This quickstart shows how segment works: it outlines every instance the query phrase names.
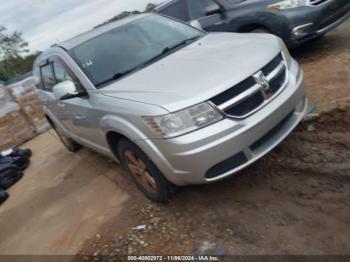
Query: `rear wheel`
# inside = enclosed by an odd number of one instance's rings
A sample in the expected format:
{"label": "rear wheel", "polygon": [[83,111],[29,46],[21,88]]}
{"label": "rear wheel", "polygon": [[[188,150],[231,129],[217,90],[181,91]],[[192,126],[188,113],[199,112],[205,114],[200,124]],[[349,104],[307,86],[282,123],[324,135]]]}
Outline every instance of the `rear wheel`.
{"label": "rear wheel", "polygon": [[174,186],[169,182],[166,179],[155,165],[147,156],[143,151],[130,141],[126,139],[121,139],[118,145],[118,154],[122,163],[124,167],[128,172],[138,187],[144,194],[148,198],[153,201],[161,203],[164,203],[168,201],[174,190]]}
{"label": "rear wheel", "polygon": [[57,127],[56,125],[52,124],[52,126],[55,131],[62,142],[67,149],[71,152],[77,152],[81,147],[81,145],[76,142],[72,139],[66,136],[61,128]]}

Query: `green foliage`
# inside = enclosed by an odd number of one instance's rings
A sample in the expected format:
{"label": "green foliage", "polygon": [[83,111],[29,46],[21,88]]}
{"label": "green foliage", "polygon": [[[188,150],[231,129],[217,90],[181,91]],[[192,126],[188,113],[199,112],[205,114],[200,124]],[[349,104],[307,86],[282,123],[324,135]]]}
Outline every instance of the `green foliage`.
{"label": "green foliage", "polygon": [[29,55],[24,57],[20,56],[14,56],[1,61],[0,62],[0,80],[8,81],[9,80],[15,77],[26,73],[32,70],[32,67],[35,59],[37,55],[31,54]]}
{"label": "green foliage", "polygon": [[146,7],[144,12],[149,13],[147,12],[152,12],[156,7],[156,5],[152,3],[148,3],[148,5]]}
{"label": "green foliage", "polygon": [[24,56],[22,55],[30,51],[26,47],[28,47],[28,43],[22,39],[22,33],[17,31],[10,34],[6,32],[6,28],[0,25],[0,80],[6,81],[14,77],[25,73],[31,70],[33,61],[37,55],[32,55]]}
{"label": "green foliage", "polygon": [[6,28],[2,26],[0,26],[0,56],[3,58],[15,57],[19,56],[20,53],[24,53],[29,51],[26,49],[28,45],[28,43],[23,40],[22,37],[22,33],[16,31],[11,34],[6,33]]}
{"label": "green foliage", "polygon": [[129,16],[138,14],[151,12],[155,9],[156,5],[152,3],[149,3],[146,7],[144,11],[142,12],[136,10],[132,11],[125,11],[112,18],[101,24],[96,26],[95,28],[97,28],[99,27],[107,24],[121,19]]}

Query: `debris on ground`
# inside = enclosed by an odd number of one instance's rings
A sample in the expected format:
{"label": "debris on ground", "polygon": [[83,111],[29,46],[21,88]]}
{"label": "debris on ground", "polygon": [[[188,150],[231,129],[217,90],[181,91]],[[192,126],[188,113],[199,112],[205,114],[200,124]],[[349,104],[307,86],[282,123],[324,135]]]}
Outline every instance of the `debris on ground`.
{"label": "debris on ground", "polygon": [[145,230],[146,229],[146,225],[139,225],[133,228],[135,230]]}

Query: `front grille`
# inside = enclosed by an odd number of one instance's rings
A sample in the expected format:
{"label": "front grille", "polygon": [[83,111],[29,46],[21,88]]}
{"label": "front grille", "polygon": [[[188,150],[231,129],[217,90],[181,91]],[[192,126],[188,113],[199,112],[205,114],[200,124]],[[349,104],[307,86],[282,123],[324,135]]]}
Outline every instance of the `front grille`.
{"label": "front grille", "polygon": [[280,90],[286,80],[286,69],[282,54],[279,54],[259,71],[264,75],[269,85],[268,88],[261,86],[253,76],[251,76],[234,86],[220,94],[212,98],[211,101],[228,115],[234,117],[242,118],[246,117],[264,104],[268,100]]}
{"label": "front grille", "polygon": [[266,76],[272,73],[273,70],[281,63],[283,59],[281,54],[280,54],[277,56],[269,63],[264,67],[261,70],[264,74]]}
{"label": "front grille", "polygon": [[241,82],[237,85],[233,87],[211,99],[211,100],[215,105],[219,105],[231,99],[231,98],[236,96],[252,87],[255,83],[254,79],[251,77],[250,77],[245,80]]}
{"label": "front grille", "polygon": [[225,111],[226,114],[234,116],[240,116],[245,115],[259,107],[265,100],[261,92],[257,92],[240,103],[235,106],[232,107]]}
{"label": "front grille", "polygon": [[279,72],[279,74],[274,77],[270,82],[270,87],[272,91],[272,93],[276,93],[284,83],[285,82],[286,74],[286,69],[284,68],[283,70]]}
{"label": "front grille", "polygon": [[310,0],[309,3],[310,5],[314,5],[315,6],[323,4],[329,1],[330,0]]}

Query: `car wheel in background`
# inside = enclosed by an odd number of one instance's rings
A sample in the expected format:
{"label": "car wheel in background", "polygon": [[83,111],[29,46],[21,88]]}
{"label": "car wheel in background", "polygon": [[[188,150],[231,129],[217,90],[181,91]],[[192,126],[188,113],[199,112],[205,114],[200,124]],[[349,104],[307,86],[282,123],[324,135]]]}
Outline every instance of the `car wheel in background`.
{"label": "car wheel in background", "polygon": [[261,33],[270,34],[272,33],[268,30],[264,28],[257,28],[253,30],[250,32],[255,33]]}
{"label": "car wheel in background", "polygon": [[175,187],[169,182],[166,179],[155,165],[140,148],[130,141],[126,139],[121,139],[118,144],[118,153],[120,160],[124,167],[128,172],[138,187],[144,194],[147,198],[151,200],[156,202],[163,203],[167,202],[174,191],[173,190]]}

